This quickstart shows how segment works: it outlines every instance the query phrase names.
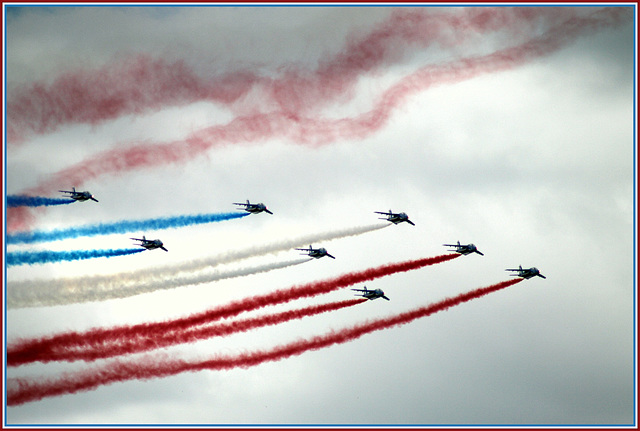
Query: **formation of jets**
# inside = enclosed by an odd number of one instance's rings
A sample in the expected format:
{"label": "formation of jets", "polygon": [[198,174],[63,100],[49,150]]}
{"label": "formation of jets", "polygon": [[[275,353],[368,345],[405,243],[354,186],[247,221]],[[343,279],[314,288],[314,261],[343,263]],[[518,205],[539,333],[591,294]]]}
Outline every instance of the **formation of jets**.
{"label": "formation of jets", "polygon": [[158,249],[159,248],[165,251],[168,251],[163,245],[162,241],[158,239],[151,240],[147,240],[144,234],[142,239],[136,238],[130,238],[130,239],[138,241],[140,241],[140,243],[135,245],[138,245],[148,250]]}
{"label": "formation of jets", "polygon": [[268,210],[266,206],[262,203],[253,204],[248,200],[247,199],[246,203],[232,203],[235,205],[239,205],[244,207],[242,208],[237,208],[243,210],[244,210],[250,213],[256,213],[265,212],[269,214],[273,214],[272,212]]}
{"label": "formation of jets", "polygon": [[[536,276],[547,279],[537,268],[533,267],[524,270],[520,264],[519,269],[506,269],[506,271],[517,271],[517,274],[510,274],[513,276],[518,276],[524,279],[529,279]],[[368,290],[365,285],[363,289],[351,289],[352,291],[363,292],[360,294],[356,294],[356,296],[360,296],[370,300],[374,300],[379,298],[383,298],[387,300],[390,300],[381,289]],[[461,245],[459,243],[451,246],[458,247],[455,251],[461,254],[469,254],[475,252],[483,255],[474,248],[472,251],[469,246],[473,246],[473,244],[469,244],[468,246]],[[444,244],[448,247],[452,245]]]}
{"label": "formation of jets", "polygon": [[328,253],[326,249],[324,248],[313,248],[310,244],[309,248],[296,248],[296,250],[304,251],[308,256],[315,258],[320,258],[326,256],[335,259],[335,257]]}
{"label": "formation of jets", "polygon": [[98,200],[94,198],[94,197],[89,191],[85,191],[79,192],[75,190],[75,187],[73,187],[72,190],[73,191],[59,190],[59,192],[70,194],[69,195],[65,197],[68,197],[77,201],[83,201],[92,200],[96,202],[98,202]]}
{"label": "formation of jets", "polygon": [[[390,209],[389,212],[374,212],[387,217],[381,218],[395,224],[406,222],[414,226],[415,225],[404,212],[394,213]],[[475,253],[483,255],[473,243],[463,245],[458,240],[456,244],[443,244],[443,246],[454,247],[451,251],[464,255]],[[263,203],[257,203],[253,204],[248,200],[244,203],[232,203],[243,207],[238,209],[254,214],[262,212],[273,214]],[[533,267],[524,270],[521,265],[516,269],[506,269],[506,271],[514,271],[518,273],[510,275],[529,279],[536,276],[547,279],[537,268]],[[148,250],[159,249],[168,251],[164,246],[162,241],[158,239],[148,240],[144,234],[142,238],[129,238],[140,242],[138,245]],[[368,290],[365,285],[363,289],[350,289],[361,293],[356,295],[371,300],[382,298],[389,301],[389,299],[381,289]],[[72,191],[58,190],[63,193],[69,193],[68,197],[77,201],[85,201],[89,200],[98,201],[89,191],[77,191],[73,186]],[[313,258],[319,259],[325,256],[335,259],[325,248],[313,248],[311,244],[308,248],[296,248],[295,250],[303,251],[307,255]]]}
{"label": "formation of jets", "polygon": [[374,212],[377,214],[385,215],[388,217],[384,218],[380,218],[391,222],[395,224],[401,223],[402,222],[406,222],[410,224],[415,226],[415,224],[411,221],[409,219],[406,213],[403,212],[399,213],[393,213],[390,209],[389,212]]}
{"label": "formation of jets", "polygon": [[357,294],[354,296],[360,296],[365,298],[369,300],[374,300],[379,298],[383,298],[387,300],[390,300],[384,293],[381,289],[369,290],[364,285],[364,289],[352,289],[350,290],[355,291],[362,292],[362,294]]}
{"label": "formation of jets", "polygon": [[521,277],[525,279],[529,279],[536,276],[546,279],[546,277],[540,273],[540,272],[537,268],[533,267],[527,269],[523,269],[521,265],[520,265],[518,269],[506,269],[506,271],[517,271],[517,274],[511,274],[509,275]]}
{"label": "formation of jets", "polygon": [[[77,201],[81,201],[92,200],[96,202],[100,202],[88,191],[81,191],[83,192],[76,191],[74,186],[71,191],[59,190],[59,192],[70,194],[67,197],[71,198]],[[136,238],[129,238],[133,240],[140,241],[138,245],[148,250],[158,249],[159,248],[165,251],[168,251],[164,246],[162,241],[158,239],[151,240],[147,240],[144,235],[142,239]]]}

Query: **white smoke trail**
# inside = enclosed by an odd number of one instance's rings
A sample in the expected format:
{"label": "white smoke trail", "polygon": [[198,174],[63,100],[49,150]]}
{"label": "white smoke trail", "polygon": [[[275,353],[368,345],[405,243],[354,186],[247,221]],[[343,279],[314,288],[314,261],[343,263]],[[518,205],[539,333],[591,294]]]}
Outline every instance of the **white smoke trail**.
{"label": "white smoke trail", "polygon": [[[231,251],[218,255],[177,264],[114,274],[77,277],[52,280],[29,280],[7,283],[6,299],[8,308],[17,308],[58,305],[127,297],[143,293],[185,285],[185,281],[198,277],[177,277],[181,273],[193,272],[244,259],[282,251],[319,242],[358,235],[386,227],[390,224],[376,224],[323,232],[240,250]],[[199,277],[209,277],[208,281],[220,280],[210,273]],[[254,267],[251,273],[264,272],[272,269],[258,270],[262,267]],[[199,284],[205,281],[186,284]],[[243,275],[231,275],[231,277],[238,277]],[[286,266],[294,264],[289,262]],[[251,269],[245,268],[245,272]]]}
{"label": "white smoke trail", "polygon": [[266,272],[304,263],[314,259],[312,258],[302,258],[294,260],[266,264],[255,266],[223,271],[218,270],[211,272],[192,275],[186,275],[165,279],[144,281],[139,283],[109,287],[88,285],[79,290],[63,289],[51,290],[45,281],[41,285],[40,290],[36,295],[34,290],[29,294],[25,294],[26,290],[14,289],[8,295],[8,308],[22,308],[26,307],[63,305],[104,300],[125,298],[142,294],[184,286],[196,285],[225,279],[239,277]]}
{"label": "white smoke trail", "polygon": [[314,234],[291,239],[285,239],[281,241],[241,250],[230,251],[212,258],[206,258],[185,263],[180,265],[180,272],[192,271],[216,265],[277,252],[289,250],[296,247],[307,246],[314,243],[359,235],[389,226],[389,224],[376,224],[373,225],[354,227]]}

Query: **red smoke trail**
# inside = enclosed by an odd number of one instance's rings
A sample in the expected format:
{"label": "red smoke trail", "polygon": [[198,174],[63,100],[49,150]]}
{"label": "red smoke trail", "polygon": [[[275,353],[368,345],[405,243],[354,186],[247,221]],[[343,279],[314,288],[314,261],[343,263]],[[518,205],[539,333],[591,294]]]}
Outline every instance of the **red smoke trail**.
{"label": "red smoke trail", "polygon": [[[104,152],[50,176],[33,189],[23,192],[32,195],[48,194],[55,184],[73,184],[77,186],[105,174],[170,164],[184,163],[214,147],[240,143],[256,142],[275,136],[287,137],[293,142],[315,146],[334,142],[339,139],[362,139],[383,127],[393,112],[407,97],[436,85],[455,83],[484,74],[512,68],[555,51],[582,34],[601,28],[618,24],[630,16],[631,8],[615,7],[603,9],[586,17],[574,17],[539,37],[517,46],[497,51],[488,55],[459,59],[446,63],[426,66],[406,77],[385,92],[372,110],[353,118],[335,119],[321,119],[306,117],[287,111],[260,113],[239,117],[225,125],[210,127],[193,134],[185,140],[161,144],[140,144],[124,149],[119,148]],[[32,220],[28,209],[24,208],[7,209],[6,218],[6,231],[24,230]]]}
{"label": "red smoke trail", "polygon": [[187,371],[192,372],[204,370],[225,370],[233,368],[246,368],[299,355],[308,351],[315,350],[351,341],[369,333],[409,323],[419,318],[426,317],[449,308],[519,283],[523,279],[514,279],[478,289],[394,316],[366,322],[338,331],[332,331],[327,334],[297,341],[268,350],[250,352],[235,356],[217,356],[208,360],[193,362],[183,360],[155,361],[150,358],[137,362],[114,361],[102,367],[76,373],[69,373],[56,380],[17,378],[7,380],[7,406],[15,406],[47,397],[89,390],[102,385],[128,380],[156,378],[174,375]]}
{"label": "red smoke trail", "polygon": [[351,99],[358,79],[365,75],[399,62],[406,54],[435,45],[446,46],[459,46],[473,38],[484,41],[488,32],[507,31],[510,38],[529,34],[537,26],[553,26],[580,13],[578,9],[570,8],[477,8],[451,9],[447,12],[431,8],[413,9],[402,8],[394,11],[388,19],[363,38],[352,37],[344,50],[327,59],[321,59],[315,71],[305,71],[286,67],[284,76],[261,87],[262,93],[250,102],[240,113],[255,112],[262,110],[276,111],[298,116],[317,116],[318,111],[329,103],[339,101],[343,103]]}
{"label": "red smoke trail", "polygon": [[294,300],[326,293],[348,286],[400,272],[404,272],[443,262],[457,258],[461,254],[447,254],[438,256],[390,264],[357,272],[350,273],[324,281],[314,282],[236,301],[224,306],[198,313],[182,318],[168,321],[116,327],[106,329],[100,328],[91,330],[84,333],[70,332],[34,340],[21,341],[8,348],[7,357],[7,365],[16,365],[39,360],[35,358],[41,350],[45,356],[53,354],[59,349],[72,351],[86,349],[90,346],[115,345],[124,341],[133,344],[143,339],[151,339],[162,336],[168,332],[177,333],[189,330],[198,325],[207,324],[219,319],[230,317],[267,306],[285,303]]}
{"label": "red smoke trail", "polygon": [[80,360],[89,361],[121,355],[136,353],[168,346],[199,341],[214,337],[221,337],[262,327],[275,325],[289,321],[353,306],[368,301],[360,298],[318,305],[224,323],[213,326],[189,328],[181,331],[170,330],[159,333],[154,331],[149,334],[141,333],[135,337],[122,338],[117,340],[109,339],[100,340],[88,334],[85,344],[64,345],[50,339],[26,342],[7,349],[7,366],[16,366],[34,362],[67,361],[76,361]]}
{"label": "red smoke trail", "polygon": [[166,105],[185,105],[203,99],[229,104],[246,94],[258,78],[249,72],[237,71],[205,81],[199,77],[181,60],[170,62],[154,59],[144,55],[123,59],[97,70],[80,70],[63,75],[48,86],[38,83],[19,89],[7,103],[7,140],[9,144],[20,143],[29,132],[39,134],[52,132],[65,123],[88,123],[93,125],[125,115],[138,115],[150,110],[159,109]]}
{"label": "red smoke trail", "polygon": [[[51,84],[37,83],[16,89],[7,102],[7,140],[9,145],[17,144],[33,133],[40,134],[54,131],[63,124],[86,123],[94,125],[126,115],[136,115],[170,106],[177,106],[206,100],[233,107],[246,115],[248,109],[255,112],[261,109],[255,103],[269,109],[309,114],[309,110],[352,94],[355,84],[360,76],[401,59],[407,50],[423,49],[434,44],[445,46],[460,45],[468,39],[481,38],[489,32],[507,31],[510,37],[527,34],[540,25],[550,26],[581,13],[580,8],[516,8],[500,7],[496,8],[467,8],[444,12],[430,8],[397,10],[364,37],[351,36],[347,46],[335,55],[320,60],[318,69],[307,71],[293,65],[286,67],[282,77],[276,80],[259,77],[250,71],[237,70],[212,78],[201,77],[182,60],[171,62],[142,55],[121,59],[97,69],[70,72],[54,80]],[[256,99],[239,106],[247,93],[256,87],[260,94]]]}

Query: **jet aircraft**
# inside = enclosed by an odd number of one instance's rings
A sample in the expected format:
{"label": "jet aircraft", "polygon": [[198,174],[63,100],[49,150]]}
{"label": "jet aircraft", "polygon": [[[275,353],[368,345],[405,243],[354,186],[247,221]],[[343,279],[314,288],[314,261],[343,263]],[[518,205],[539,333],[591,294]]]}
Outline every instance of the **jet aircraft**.
{"label": "jet aircraft", "polygon": [[546,279],[546,277],[540,273],[538,269],[534,267],[526,269],[523,269],[521,265],[520,265],[518,269],[506,269],[506,271],[515,271],[519,272],[516,274],[510,274],[513,276],[517,276],[521,277],[525,279],[529,279],[535,276],[538,276]]}
{"label": "jet aircraft", "polygon": [[75,187],[73,187],[72,191],[59,190],[59,192],[65,193],[69,193],[68,197],[77,201],[85,201],[90,199],[94,201],[98,202],[98,200],[94,198],[94,197],[89,191],[85,191],[79,192],[75,190]]}
{"label": "jet aircraft", "polygon": [[402,222],[406,222],[410,224],[415,226],[415,224],[411,221],[409,219],[406,213],[403,212],[399,213],[393,213],[390,209],[389,212],[376,212],[374,213],[385,215],[388,217],[386,218],[379,218],[381,219],[389,221],[395,224],[401,223]]}
{"label": "jet aircraft", "polygon": [[159,248],[165,251],[168,251],[163,245],[162,241],[158,239],[152,240],[146,240],[145,236],[144,235],[142,239],[134,238],[129,238],[137,241],[141,241],[141,243],[136,245],[143,247],[148,250],[151,250]]}
{"label": "jet aircraft", "polygon": [[304,251],[311,257],[316,258],[320,258],[326,256],[331,257],[329,258],[335,259],[335,257],[329,254],[325,248],[320,248],[314,249],[310,244],[309,248],[296,248],[296,250]]}
{"label": "jet aircraft", "polygon": [[357,296],[361,296],[369,300],[374,300],[379,298],[383,298],[387,300],[391,300],[389,298],[385,296],[384,292],[380,289],[370,290],[366,289],[366,286],[364,286],[364,289],[351,289],[351,290],[360,292],[364,292],[360,295],[355,295]]}
{"label": "jet aircraft", "polygon": [[250,213],[256,213],[265,212],[269,214],[273,214],[272,212],[268,210],[266,206],[262,203],[253,204],[248,200],[247,199],[246,203],[233,203],[233,204],[242,206],[245,208],[239,208],[237,209],[242,209]]}
{"label": "jet aircraft", "polygon": [[482,252],[478,251],[475,245],[473,244],[461,245],[459,240],[456,244],[442,244],[445,246],[451,247],[455,247],[455,250],[448,250],[450,251],[454,251],[463,255],[467,255],[475,252],[476,253],[481,255],[485,255]]}

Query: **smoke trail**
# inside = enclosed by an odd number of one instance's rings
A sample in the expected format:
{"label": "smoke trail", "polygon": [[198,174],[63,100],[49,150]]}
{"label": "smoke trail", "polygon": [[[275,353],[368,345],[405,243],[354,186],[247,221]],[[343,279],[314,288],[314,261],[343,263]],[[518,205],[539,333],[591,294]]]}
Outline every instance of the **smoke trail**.
{"label": "smoke trail", "polygon": [[[344,119],[319,121],[312,117],[302,117],[298,111],[276,111],[269,113],[252,113],[237,118],[227,125],[211,127],[194,134],[185,140],[162,144],[145,143],[126,148],[107,151],[59,172],[32,189],[29,194],[47,193],[51,183],[68,182],[79,184],[104,174],[171,163],[180,163],[189,160],[214,146],[242,142],[253,142],[277,135],[287,137],[295,142],[314,145],[332,142],[340,138],[362,139],[385,124],[393,109],[409,95],[440,83],[453,83],[482,74],[508,69],[552,52],[584,33],[605,27],[619,24],[629,17],[631,8],[603,8],[588,16],[570,19],[546,33],[521,45],[498,51],[486,56],[465,58],[440,65],[427,66],[397,84],[385,93],[380,103],[369,112],[352,119]],[[16,212],[12,210],[7,212],[7,230],[12,231],[21,228],[28,224],[31,217],[28,211]],[[478,21],[492,21],[480,14]],[[309,99],[305,93],[297,99]]]}
{"label": "smoke trail", "polygon": [[[184,140],[160,144],[143,143],[125,148],[109,150],[56,173],[28,192],[30,194],[46,194],[53,183],[67,183],[80,184],[105,174],[172,163],[183,163],[216,146],[260,141],[273,136],[281,136],[299,144],[316,146],[330,143],[340,139],[362,139],[384,126],[394,110],[410,96],[439,84],[451,84],[492,72],[507,70],[556,51],[583,34],[603,28],[618,25],[633,16],[632,8],[614,7],[601,9],[589,15],[571,18],[540,36],[521,44],[485,55],[454,60],[447,63],[425,66],[403,79],[386,91],[370,111],[352,118],[337,119],[319,119],[315,116],[306,117],[295,111],[282,110],[265,113],[252,113],[238,117],[226,125],[210,127],[195,133]],[[28,212],[15,213],[10,210],[7,214],[7,231],[13,231],[29,222]]]}
{"label": "smoke trail", "polygon": [[78,335],[83,339],[82,343],[74,342],[65,344],[56,336],[34,340],[28,340],[17,343],[7,348],[7,366],[17,366],[35,362],[66,361],[88,361],[128,354],[139,353],[144,351],[203,340],[215,337],[221,337],[262,327],[275,325],[298,319],[353,306],[368,301],[360,298],[312,306],[256,317],[237,320],[212,326],[191,328],[181,331],[167,331],[160,333],[146,334],[142,333],[135,337],[124,337],[120,339],[102,339],[90,331]]}
{"label": "smoke trail", "polygon": [[8,195],[6,200],[7,208],[10,208],[24,206],[35,207],[39,206],[43,206],[62,205],[76,202],[73,200],[58,198],[51,198],[34,196],[18,195]]}
{"label": "smoke trail", "polygon": [[249,90],[257,78],[249,71],[235,71],[217,77],[207,82],[202,79],[181,60],[170,62],[151,58],[145,54],[119,60],[115,63],[96,70],[81,70],[63,75],[48,86],[38,83],[20,88],[8,103],[7,140],[10,145],[20,143],[31,134],[52,132],[65,123],[88,123],[93,125],[125,115],[138,115],[150,110],[159,109],[165,105],[184,105],[205,99],[228,104],[241,97]]}
{"label": "smoke trail", "polygon": [[198,274],[189,276],[178,276],[166,279],[151,279],[137,283],[122,285],[109,284],[110,287],[94,285],[87,281],[84,288],[76,289],[61,289],[53,291],[47,290],[48,282],[43,282],[36,297],[27,298],[28,293],[20,289],[21,286],[11,286],[11,304],[9,308],[32,306],[47,306],[62,305],[127,298],[132,296],[180,287],[190,286],[267,272],[300,264],[313,260],[312,258],[306,258],[279,262],[224,271],[215,271],[211,273]]}
{"label": "smoke trail", "polygon": [[[113,298],[121,298],[135,294],[148,292],[177,286],[172,280],[180,273],[196,271],[239,260],[292,249],[300,246],[358,235],[384,228],[391,225],[386,223],[363,226],[359,226],[312,234],[276,242],[228,252],[223,254],[176,264],[114,274],[52,280],[29,280],[17,282],[8,282],[6,298],[8,308],[61,305],[89,301],[98,301]],[[215,277],[211,279],[200,282],[215,281]]]}
{"label": "smoke trail", "polygon": [[247,298],[216,308],[169,321],[131,325],[109,328],[98,328],[90,331],[90,337],[85,334],[69,332],[54,336],[45,338],[47,344],[70,347],[86,345],[88,337],[101,343],[116,343],[121,340],[139,337],[152,338],[170,332],[179,332],[188,330],[200,325],[208,324],[218,319],[230,317],[267,306],[285,303],[298,299],[326,293],[358,283],[368,281],[395,273],[408,271],[444,262],[459,257],[461,254],[449,254],[390,264],[344,275],[323,281],[314,282]]}
{"label": "smoke trail", "polygon": [[[256,76],[252,71],[237,70],[211,78],[202,78],[182,60],[171,62],[142,55],[122,59],[97,69],[70,72],[58,78],[49,85],[38,83],[18,88],[7,102],[7,140],[10,146],[21,142],[30,134],[51,132],[68,123],[88,123],[94,125],[125,115],[138,115],[167,106],[184,105],[202,100],[209,100],[241,110],[244,97],[251,89],[258,92],[257,102],[268,108],[275,106],[288,112],[307,113],[339,98],[344,102],[346,97],[353,94],[354,85],[360,77],[385,65],[397,63],[406,53],[436,45],[445,46],[460,45],[470,39],[479,39],[491,32],[504,31],[512,38],[532,32],[538,25],[544,28],[581,13],[578,8],[501,8],[467,8],[444,12],[429,8],[396,10],[384,21],[373,28],[370,33],[362,36],[352,35],[344,48],[332,56],[320,59],[317,70],[306,70],[287,64],[284,72],[278,80]],[[252,99],[252,110],[257,109]]]}
{"label": "smoke trail", "polygon": [[33,243],[47,241],[54,241],[85,236],[90,236],[116,234],[139,231],[184,227],[197,224],[201,224],[217,222],[245,217],[251,214],[247,212],[235,212],[231,213],[219,213],[176,216],[142,220],[125,220],[116,222],[108,223],[91,224],[82,226],[46,231],[42,231],[20,232],[6,235],[6,244],[29,243]]}
{"label": "smoke trail", "polygon": [[10,252],[6,254],[6,265],[11,266],[28,264],[29,265],[51,263],[63,261],[82,260],[101,257],[110,257],[126,255],[137,253],[146,250],[145,249],[112,249],[90,250],[62,251],[38,251]]}
{"label": "smoke trail", "polygon": [[470,40],[484,41],[491,32],[504,32],[511,42],[524,36],[529,37],[540,28],[547,28],[578,15],[581,11],[570,8],[500,8],[468,8],[451,10],[444,12],[428,8],[395,9],[390,17],[375,28],[365,37],[349,37],[346,47],[331,58],[321,59],[317,70],[308,72],[287,68],[282,78],[263,86],[264,93],[257,97],[257,102],[264,106],[263,110],[277,110],[292,116],[318,116],[319,110],[331,102],[346,103],[354,97],[356,83],[367,73],[377,73],[383,68],[399,64],[407,55],[436,45],[444,48],[459,47]]}
{"label": "smoke trail", "polygon": [[89,390],[99,386],[134,379],[145,379],[172,376],[183,372],[192,372],[204,370],[223,370],[240,367],[247,368],[267,362],[278,361],[310,351],[348,342],[370,333],[409,323],[419,318],[425,317],[508,287],[523,280],[513,279],[461,294],[430,305],[421,307],[398,315],[366,322],[344,329],[278,346],[270,350],[248,352],[235,356],[217,355],[210,359],[197,361],[179,360],[165,360],[148,357],[136,362],[127,362],[120,360],[114,360],[103,366],[75,373],[68,373],[57,379],[35,378],[13,378],[7,380],[7,406],[15,406],[49,397]]}

